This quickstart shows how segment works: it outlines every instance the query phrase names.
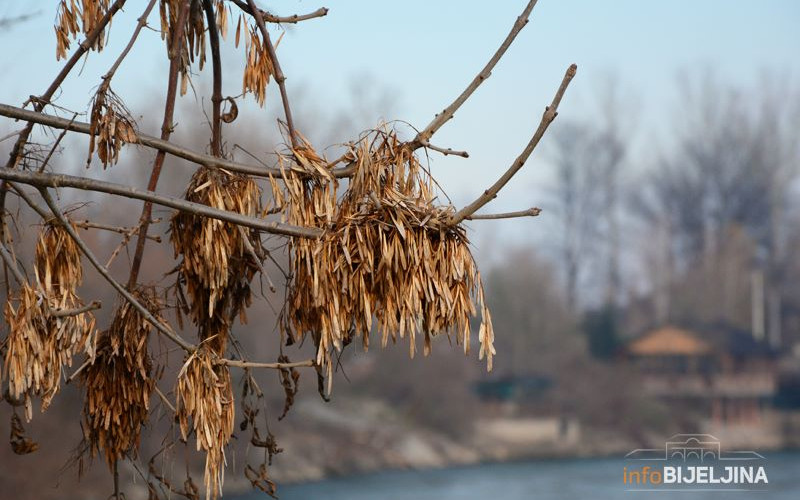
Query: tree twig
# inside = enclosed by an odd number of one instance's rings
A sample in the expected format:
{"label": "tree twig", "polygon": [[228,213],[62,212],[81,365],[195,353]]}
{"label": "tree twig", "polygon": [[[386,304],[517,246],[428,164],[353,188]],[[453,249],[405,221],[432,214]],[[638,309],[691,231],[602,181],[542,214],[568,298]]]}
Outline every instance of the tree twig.
{"label": "tree twig", "polygon": [[147,201],[160,205],[183,211],[232,223],[275,234],[315,239],[320,237],[324,231],[320,228],[296,226],[218,209],[206,205],[188,201],[184,199],[165,195],[160,195],[150,191],[142,191],[125,185],[88,178],[59,174],[40,173],[18,170],[0,169],[0,178],[38,187],[58,188],[63,187],[99,192]]}
{"label": "tree twig", "polygon": [[211,101],[212,101],[212,126],[211,149],[212,156],[218,157],[222,157],[221,118],[222,88],[222,71],[221,66],[219,34],[213,5],[211,0],[202,0],[204,10],[206,14],[212,58],[213,86]]}
{"label": "tree twig", "polygon": [[156,393],[160,398],[165,405],[166,406],[171,410],[173,414],[177,412],[175,408],[171,403],[166,396],[160,389],[157,385],[154,385],[154,390]]}
{"label": "tree twig", "polygon": [[489,220],[504,219],[524,217],[533,217],[538,216],[541,212],[541,208],[534,207],[529,209],[520,211],[502,213],[492,214],[475,214],[465,217],[466,220]]}
{"label": "tree twig", "polygon": [[234,360],[223,358],[218,360],[219,363],[230,367],[247,368],[283,369],[301,367],[313,367],[316,363],[314,359],[310,359],[302,361],[286,363],[273,363],[253,362],[238,360]]}
{"label": "tree twig", "polygon": [[[276,23],[288,23],[295,24],[299,22],[312,19],[327,16],[329,9],[322,7],[311,13],[302,15],[280,16],[274,15],[259,9],[262,16],[265,22]],[[247,2],[240,0],[232,0],[240,9],[249,14],[253,15],[253,12],[250,6]]]}
{"label": "tree twig", "polygon": [[65,317],[78,315],[90,311],[99,309],[103,306],[99,300],[95,300],[90,303],[84,306],[78,308],[70,309],[50,309],[47,313],[52,317]]}
{"label": "tree twig", "polygon": [[[132,231],[136,231],[137,227],[122,227],[99,223],[87,220],[82,221],[75,221],[74,224],[83,229],[99,229],[126,235]],[[156,235],[148,235],[147,238],[158,243],[162,241],[160,236]],[[160,222],[160,219],[156,220]]]}
{"label": "tree twig", "polygon": [[27,282],[27,281],[19,269],[15,260],[4,244],[0,241],[0,255],[2,259],[6,265],[11,271],[14,277],[19,284],[22,285]]}
{"label": "tree twig", "polygon": [[137,25],[127,45],[122,51],[106,74],[101,77],[104,80],[103,85],[108,86],[115,73],[134,45],[143,27],[147,24],[147,20],[157,0],[150,0],[143,13],[138,19]]}
{"label": "tree twig", "polygon": [[[65,136],[68,130],[64,129],[59,135],[50,150],[48,154],[40,166],[38,170],[39,172],[43,172],[49,163],[50,160],[57,149],[59,145]],[[78,114],[74,113],[72,118],[71,118],[70,122],[74,121]]]}
{"label": "tree twig", "polygon": [[296,149],[299,145],[297,137],[285,84],[285,77],[283,73],[274,48],[267,30],[264,21],[261,11],[255,4],[254,0],[247,0],[251,10],[251,14],[255,20],[258,27],[262,35],[264,43],[268,51],[272,63],[273,71],[273,75],[279,87],[287,126],[290,137],[292,147]]}
{"label": "tree twig", "polygon": [[469,158],[469,155],[467,151],[460,151],[454,150],[450,148],[444,148],[436,146],[427,141],[421,142],[421,146],[443,154],[446,156],[449,155],[459,156],[465,158]]}
{"label": "tree twig", "polygon": [[538,0],[530,0],[524,10],[516,20],[511,30],[501,45],[492,57],[461,94],[446,108],[433,119],[410,143],[413,149],[417,149],[430,140],[431,136],[448,121],[463,104],[485,80],[489,78],[493,69],[505,53],[516,37],[528,22],[530,15]]}
{"label": "tree twig", "polygon": [[497,194],[522,167],[538,144],[550,124],[557,115],[557,109],[566,90],[577,70],[577,66],[573,63],[567,70],[551,104],[546,107],[539,125],[533,136],[525,148],[509,168],[496,182],[474,201],[454,214],[450,220],[450,224],[457,224],[473,214],[482,207],[495,198]]}
{"label": "tree twig", "polygon": [[94,359],[90,357],[79,367],[66,379],[65,384],[70,384],[82,371],[93,363]]}

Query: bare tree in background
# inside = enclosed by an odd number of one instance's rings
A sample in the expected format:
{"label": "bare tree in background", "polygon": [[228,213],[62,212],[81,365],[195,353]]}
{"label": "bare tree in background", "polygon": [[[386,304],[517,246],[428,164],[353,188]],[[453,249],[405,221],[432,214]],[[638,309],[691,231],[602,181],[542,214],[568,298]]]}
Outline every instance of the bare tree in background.
{"label": "bare tree in background", "polygon": [[[151,396],[157,399],[185,445],[193,435],[197,450],[205,453],[205,497],[221,495],[227,448],[233,434],[244,435],[252,446],[265,450],[261,464],[245,464],[244,474],[254,487],[272,495],[276,491],[267,469],[273,455],[280,451],[268,426],[265,394],[252,375],[253,370],[275,370],[285,395],[284,416],[295,399],[301,369],[313,369],[321,397],[329,396],[334,364],[343,348],[357,341],[367,348],[373,328],[384,344],[408,336],[410,356],[415,355],[418,334],[428,355],[433,335],[447,334],[469,353],[471,317],[481,316],[477,340],[491,370],[494,334],[482,282],[467,242],[464,221],[534,216],[536,209],[500,214],[478,214],[520,170],[556,116],[560,102],[577,68],[571,64],[528,144],[498,180],[464,208],[439,204],[434,180],[417,159],[419,149],[466,157],[468,153],[431,144],[432,137],[482,84],[526,23],[537,1],[530,0],[499,48],[461,94],[410,140],[404,142],[390,126],[368,131],[350,141],[342,157],[327,159],[301,134],[268,25],[302,22],[326,16],[328,9],[283,17],[261,10],[253,0],[150,0],[144,8],[126,46],[99,81],[86,123],[73,111],[62,118],[53,98],[84,56],[105,47],[112,20],[125,4],[125,0],[87,0],[57,3],[55,54],[67,62],[45,91],[17,107],[0,103],[0,115],[23,121],[4,168],[0,168],[0,251],[5,281],[7,334],[2,343],[4,398],[12,407],[12,448],[19,454],[35,452],[39,445],[26,435],[19,412],[30,422],[36,399],[44,411],[60,390],[62,379],[78,381],[85,394],[82,423],[85,436],[78,455],[103,456],[114,478],[114,498],[122,498],[118,463],[130,461],[145,480],[152,498],[201,495],[192,478],[172,478],[159,463],[179,441],[170,438],[144,468],[137,460],[142,429],[152,419]],[[160,134],[145,135],[112,88],[115,74],[147,25],[155,5],[169,63]],[[253,163],[235,161],[224,140],[226,126],[235,120],[249,93],[263,107],[269,82],[274,81],[282,104],[281,130],[285,141],[270,159]],[[236,319],[244,323],[253,299],[251,283],[257,276],[269,281],[265,268],[275,266],[284,277],[287,293],[279,321],[282,346],[270,361],[250,361],[235,334]],[[175,144],[176,104],[209,58],[211,74],[208,155]],[[108,224],[99,209],[79,221],[56,195],[65,189],[105,194],[107,204],[119,196],[143,202],[140,216],[122,228]],[[153,206],[171,208],[169,240],[177,260],[159,271],[175,278],[167,288],[144,279],[146,267],[157,263],[144,257],[146,249],[163,242],[154,233]],[[147,188],[100,179],[116,166],[121,150],[131,143],[154,151]],[[77,229],[120,233],[119,252],[130,244],[132,257],[123,280],[110,271],[107,263]],[[97,328],[93,311],[109,305],[79,296],[86,261],[117,295],[109,324]],[[221,47],[229,31],[246,56],[241,96],[224,96]],[[168,155],[181,158],[197,166],[182,198],[159,193],[161,171]],[[89,135],[87,165],[101,164],[78,175],[66,175],[57,151],[67,133]],[[40,231],[32,257],[22,250],[17,211],[23,209],[40,217]],[[289,264],[285,269],[263,244],[264,234],[285,238]],[[316,351],[314,358],[292,362],[283,348],[309,339]],[[176,380],[166,380],[169,350],[183,351]],[[234,397],[232,370],[242,370],[241,397]],[[182,337],[183,322],[197,330],[197,342]],[[158,336],[163,351],[153,352],[150,336]],[[233,430],[236,403],[242,416],[237,431]],[[35,124],[46,126],[50,135],[34,134]]]}
{"label": "bare tree in background", "polygon": [[596,98],[599,119],[589,123],[573,121],[563,124],[555,131],[553,162],[556,171],[555,208],[563,223],[564,233],[560,251],[563,261],[567,302],[572,312],[579,310],[580,297],[578,290],[588,268],[602,269],[594,278],[603,289],[603,298],[600,305],[612,309],[618,306],[622,287],[620,258],[622,254],[620,208],[622,170],[627,144],[619,123],[619,109],[624,105],[619,86],[614,79],[608,79]]}
{"label": "bare tree in background", "polygon": [[[741,284],[740,275],[748,276],[750,271],[765,273],[769,336],[776,347],[780,342],[782,289],[786,266],[786,231],[791,230],[785,218],[798,165],[798,141],[794,132],[798,118],[798,96],[774,77],[766,80],[757,90],[746,94],[742,89],[727,88],[707,74],[697,79],[684,79],[681,88],[681,111],[676,143],[671,145],[644,187],[636,196],[635,209],[644,218],[649,229],[665,235],[664,283],[656,285],[661,302],[673,302],[667,309],[674,309],[674,299],[681,296],[689,302],[676,317],[674,311],[665,315],[674,319],[722,320],[749,326],[745,318],[734,318],[744,302],[749,303],[750,286]],[[678,286],[679,282],[696,278],[697,283]],[[732,263],[736,258],[738,273],[725,266]],[[664,292],[674,297],[665,299]]]}

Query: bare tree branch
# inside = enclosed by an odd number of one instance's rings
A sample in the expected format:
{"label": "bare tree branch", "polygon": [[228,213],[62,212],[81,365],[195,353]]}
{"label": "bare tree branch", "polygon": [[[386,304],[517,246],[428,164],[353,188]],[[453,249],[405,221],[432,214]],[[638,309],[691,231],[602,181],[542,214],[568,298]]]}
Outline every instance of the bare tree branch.
{"label": "bare tree branch", "polygon": [[157,0],[150,0],[143,13],[138,19],[138,21],[133,33],[128,43],[117,58],[109,70],[102,78],[104,81],[104,85],[108,86],[110,81],[117,70],[134,45],[143,27],[147,24],[147,20]]}
{"label": "bare tree branch", "polygon": [[[329,9],[322,7],[311,13],[302,15],[280,16],[274,15],[259,9],[260,12],[265,22],[276,23],[288,23],[295,24],[298,22],[307,20],[327,16]],[[249,14],[253,15],[253,11],[247,2],[240,0],[232,0],[240,9]]]}
{"label": "bare tree branch", "polygon": [[[83,229],[97,229],[119,233],[125,235],[136,229],[137,228],[114,226],[95,222],[87,220],[82,221],[75,221],[74,224]],[[157,235],[148,235],[147,238],[158,243],[162,241],[161,237]]]}
{"label": "bare tree branch", "polygon": [[492,70],[505,53],[516,37],[529,21],[529,17],[538,0],[530,0],[526,7],[516,20],[511,30],[499,48],[484,67],[461,94],[446,108],[431,121],[410,143],[413,149],[421,147],[448,121],[452,118],[455,113],[483,82],[491,76]]}
{"label": "bare tree branch", "polygon": [[78,315],[90,311],[99,309],[103,306],[99,300],[95,300],[90,303],[84,306],[78,308],[70,309],[50,309],[47,313],[52,317],[65,317]]}
{"label": "bare tree branch", "polygon": [[445,156],[450,155],[460,156],[464,158],[468,158],[469,156],[468,152],[462,151],[453,150],[450,148],[442,148],[434,145],[426,141],[421,142],[421,146],[438,152],[444,154]]}
{"label": "bare tree branch", "polygon": [[170,409],[173,414],[177,412],[175,408],[158,386],[154,384],[153,388],[166,407]]}
{"label": "bare tree branch", "polygon": [[39,187],[57,188],[61,187],[74,188],[89,191],[102,192],[134,199],[139,199],[175,209],[221,220],[275,234],[315,239],[322,235],[323,229],[297,226],[243,215],[238,213],[221,210],[205,205],[188,201],[184,199],[165,195],[160,195],[150,191],[142,191],[125,185],[88,178],[58,174],[39,173],[16,170],[0,169],[0,178]]}
{"label": "bare tree branch", "polygon": [[212,125],[211,148],[212,155],[216,157],[222,157],[221,116],[222,90],[222,71],[221,67],[219,33],[217,26],[213,5],[210,0],[202,0],[204,10],[206,14],[212,58],[213,84],[213,88],[211,100],[212,104]]}
{"label": "bare tree branch", "polygon": [[457,224],[473,214],[482,207],[495,198],[497,194],[522,167],[539,142],[549,126],[557,115],[557,108],[569,84],[576,73],[578,67],[573,63],[567,70],[550,106],[546,107],[539,125],[530,141],[508,170],[488,189],[477,199],[454,214],[450,221],[451,224]]}
{"label": "bare tree branch", "polygon": [[533,217],[538,216],[541,212],[541,208],[534,207],[529,209],[520,211],[492,214],[476,214],[465,217],[466,220],[489,220],[504,219],[524,217]]}
{"label": "bare tree branch", "polygon": [[17,263],[4,244],[0,241],[0,255],[5,264],[11,271],[13,275],[17,282],[21,285],[27,282],[27,281],[19,269]]}
{"label": "bare tree branch", "polygon": [[[193,163],[210,167],[220,168],[234,172],[261,177],[268,177],[283,178],[283,171],[279,168],[249,165],[218,158],[181,147],[171,142],[163,140],[144,134],[137,134],[137,144],[155,149],[189,161]],[[65,129],[84,134],[90,134],[90,125],[83,122],[72,122],[66,119],[5,104],[0,103],[0,116],[24,120],[60,129]],[[351,177],[356,168],[351,164],[346,167],[335,169],[331,173],[338,178]],[[302,175],[306,173],[298,169],[285,169],[294,174]]]}
{"label": "bare tree branch", "polygon": [[247,368],[283,369],[299,367],[313,367],[316,363],[314,359],[310,359],[302,361],[287,363],[273,363],[251,362],[238,360],[224,359],[219,359],[219,363],[230,367]]}

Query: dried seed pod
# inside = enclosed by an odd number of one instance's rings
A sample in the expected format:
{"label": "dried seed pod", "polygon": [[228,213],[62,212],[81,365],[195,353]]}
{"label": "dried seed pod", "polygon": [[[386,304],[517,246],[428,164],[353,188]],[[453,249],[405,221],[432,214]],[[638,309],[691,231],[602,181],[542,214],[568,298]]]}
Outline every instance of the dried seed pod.
{"label": "dried seed pod", "polygon": [[[32,396],[41,396],[42,401],[41,410],[45,411],[60,388],[60,379],[63,366],[71,366],[74,355],[81,351],[93,356],[94,316],[88,312],[63,316],[53,314],[54,311],[79,309],[83,304],[74,291],[82,279],[82,269],[79,250],[67,232],[57,223],[49,222],[44,225],[37,241],[34,264],[38,288],[25,283],[16,297],[6,303],[5,317],[10,327],[4,370],[8,375],[10,396],[24,401],[27,421],[32,418]],[[16,309],[11,305],[14,301],[19,302]]]}
{"label": "dried seed pod", "polygon": [[[33,288],[25,284],[18,293],[16,310],[12,304],[12,298],[5,303],[4,315],[9,325],[9,332],[6,343],[7,348],[3,370],[8,381],[9,395],[14,399],[24,401],[26,421],[32,420],[32,396],[49,391],[58,381],[60,374],[60,364],[52,362],[52,351],[46,344],[43,334],[47,330],[45,304]],[[54,373],[53,367],[58,367],[58,373]]]}
{"label": "dried seed pod", "polygon": [[125,144],[134,142],[138,139],[135,130],[135,122],[127,109],[119,98],[104,82],[94,97],[90,117],[90,135],[88,164],[95,150],[105,169],[110,164],[115,164],[118,160],[120,151]]}
{"label": "dried seed pod", "polygon": [[470,352],[470,319],[481,311],[482,321],[478,336],[481,344],[481,358],[486,357],[489,370],[494,352],[491,319],[483,298],[482,286],[463,226],[449,224],[453,207],[436,205],[432,179],[425,174],[413,152],[392,133],[378,130],[352,147],[348,158],[357,168],[343,197],[337,203],[335,183],[323,168],[328,164],[307,154],[293,153],[298,162],[309,175],[303,178],[287,177],[286,188],[289,199],[288,218],[290,223],[327,228],[320,240],[292,240],[290,244],[292,276],[283,326],[293,340],[298,340],[310,332],[317,347],[317,362],[331,375],[331,350],[339,349],[360,335],[365,349],[374,319],[383,344],[408,336],[410,355],[415,355],[417,334],[424,336],[424,354],[430,353],[432,336],[454,333],[457,342]]}
{"label": "dried seed pod", "polygon": [[[79,353],[87,353],[91,358],[94,354],[95,327],[95,316],[89,312],[65,316],[53,316],[50,311],[78,309],[84,305],[75,292],[82,281],[82,267],[80,251],[68,232],[56,221],[47,221],[38,237],[35,251],[34,264],[35,274],[45,302],[46,316],[45,327],[40,333],[50,353],[52,362],[57,362],[61,366],[50,368],[60,373],[62,366],[71,366],[73,357]],[[57,377],[55,383],[42,397],[42,411],[46,410],[59,387]]]}
{"label": "dried seed pod", "polygon": [[[274,72],[274,66],[270,56],[268,48],[257,27],[253,26],[248,26],[245,21],[246,31],[245,49],[246,57],[246,63],[243,78],[242,89],[243,93],[252,92],[260,106],[264,105],[266,94],[266,88]],[[239,38],[239,31],[237,27],[237,46]]]}
{"label": "dried seed pod", "polygon": [[[200,328],[200,337],[205,340],[213,333],[217,338],[215,351],[222,354],[227,337],[227,330],[231,319],[238,315],[244,320],[244,311],[251,301],[250,281],[259,266],[255,259],[262,248],[257,233],[228,222],[179,211],[171,220],[171,238],[176,257],[182,256],[180,267],[191,303],[191,313],[193,320]],[[216,208],[251,216],[258,216],[261,193],[256,183],[249,177],[204,167],[198,170],[192,178],[185,195],[185,199]]]}
{"label": "dried seed pod", "polygon": [[82,268],[80,251],[74,241],[69,234],[57,221],[52,220],[45,223],[38,237],[35,252],[35,263],[34,267],[39,284],[46,295],[54,297],[59,297],[76,292],[77,287],[82,283]]}
{"label": "dried seed pod", "polygon": [[[56,51],[57,59],[65,58],[70,46],[70,39],[76,39],[79,32],[87,34],[95,30],[109,9],[109,0],[62,0],[59,4],[55,28],[57,43]],[[90,48],[99,52],[103,49],[105,42],[105,33],[100,33]],[[81,25],[77,24],[80,18]]]}
{"label": "dried seed pod", "polygon": [[[186,19],[186,25],[184,29],[184,42],[181,46],[180,60],[181,88],[181,96],[187,92],[190,78],[189,65],[194,60],[195,50],[200,56],[201,66],[205,61],[205,37],[202,16],[198,16],[199,2],[192,2],[195,8]],[[173,35],[177,27],[180,8],[184,3],[180,0],[161,0],[160,5],[161,36],[166,42],[169,55],[173,53]]]}
{"label": "dried seed pod", "polygon": [[[86,437],[92,456],[102,451],[109,467],[113,467],[114,462],[129,452],[136,453],[139,443],[141,427],[147,422],[150,398],[155,382],[152,376],[152,363],[148,351],[148,340],[153,327],[129,302],[120,299],[110,327],[100,335],[95,360],[81,374],[81,380],[86,390],[83,414]],[[161,305],[151,288],[140,288],[132,292],[135,298],[155,316],[159,316]]]}
{"label": "dried seed pod", "polygon": [[197,450],[206,451],[206,457],[204,481],[206,488],[206,499],[213,499],[222,494],[222,488],[224,480],[225,448],[233,432],[235,413],[231,379],[228,367],[216,363],[217,355],[204,345],[189,356],[179,375],[176,390],[176,410],[183,438],[187,439],[191,432],[195,433]]}

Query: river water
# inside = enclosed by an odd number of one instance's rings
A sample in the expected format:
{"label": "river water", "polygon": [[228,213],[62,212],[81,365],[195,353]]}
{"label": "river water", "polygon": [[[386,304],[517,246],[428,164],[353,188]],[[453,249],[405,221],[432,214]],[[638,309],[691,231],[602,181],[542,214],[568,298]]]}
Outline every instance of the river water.
{"label": "river water", "polygon": [[[766,454],[766,460],[761,462],[767,472],[768,484],[755,486],[742,485],[724,491],[719,488],[710,492],[705,485],[701,492],[699,485],[681,485],[682,489],[695,487],[695,491],[630,491],[638,488],[623,484],[623,467],[631,467],[631,462],[620,459],[585,459],[536,461],[483,465],[435,470],[407,471],[391,471],[366,475],[338,478],[316,482],[279,486],[278,494],[281,500],[319,499],[324,500],[456,500],[473,499],[477,500],[524,499],[548,500],[577,499],[605,500],[618,499],[641,500],[729,499],[800,500],[800,452]],[[247,494],[235,500],[263,500],[263,494]]]}

